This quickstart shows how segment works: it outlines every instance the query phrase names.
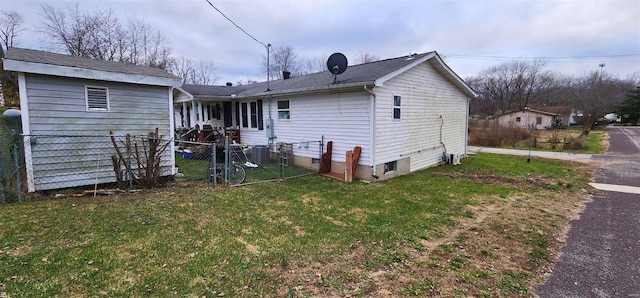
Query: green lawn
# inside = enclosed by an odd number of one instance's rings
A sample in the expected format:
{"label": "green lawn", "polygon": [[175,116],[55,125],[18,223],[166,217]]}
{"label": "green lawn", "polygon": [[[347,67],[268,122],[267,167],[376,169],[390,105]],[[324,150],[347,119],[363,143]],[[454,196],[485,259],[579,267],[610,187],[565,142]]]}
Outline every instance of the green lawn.
{"label": "green lawn", "polygon": [[462,165],[436,167],[380,183],[346,183],[315,175],[279,182],[232,188],[215,188],[201,184],[180,182],[177,186],[142,193],[96,198],[70,198],[0,206],[0,296],[166,296],[249,297],[370,296],[530,296],[532,285],[540,281],[541,269],[550,266],[561,244],[561,232],[571,216],[580,209],[582,189],[589,180],[591,171],[583,165],[557,161],[526,162],[522,158],[479,153],[463,160]]}

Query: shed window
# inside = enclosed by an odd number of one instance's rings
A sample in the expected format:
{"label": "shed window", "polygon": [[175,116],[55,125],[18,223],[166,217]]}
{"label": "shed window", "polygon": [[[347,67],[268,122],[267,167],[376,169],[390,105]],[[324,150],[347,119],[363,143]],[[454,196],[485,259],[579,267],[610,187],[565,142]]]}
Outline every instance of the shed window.
{"label": "shed window", "polygon": [[288,100],[280,100],[282,101],[277,101],[278,115],[278,119],[283,120],[289,120],[291,116],[290,107],[290,101]]}
{"label": "shed window", "polygon": [[99,87],[85,86],[86,99],[87,111],[109,111],[109,95],[108,88],[104,87]]}
{"label": "shed window", "polygon": [[516,117],[515,121],[519,123],[520,121],[521,123],[521,117]]}
{"label": "shed window", "polygon": [[401,96],[394,96],[393,101],[393,119],[401,119]]}
{"label": "shed window", "polygon": [[536,117],[536,123],[537,125],[541,125],[542,123],[542,117]]}

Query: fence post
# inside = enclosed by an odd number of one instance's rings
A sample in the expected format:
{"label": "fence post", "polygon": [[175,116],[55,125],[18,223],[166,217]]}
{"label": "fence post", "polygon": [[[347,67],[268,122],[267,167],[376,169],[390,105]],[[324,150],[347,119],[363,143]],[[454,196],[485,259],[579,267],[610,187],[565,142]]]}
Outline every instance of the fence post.
{"label": "fence post", "polygon": [[19,136],[13,128],[11,131],[12,138],[15,140],[12,147],[14,160],[14,164],[16,172],[16,186],[18,202],[22,202],[22,187],[21,183],[22,179],[21,178],[19,165],[18,146],[17,137]]}
{"label": "fence post", "polygon": [[217,161],[216,146],[215,142],[211,144],[212,150],[211,163],[210,176],[210,180],[211,178],[214,185],[215,186],[217,186]]}
{"label": "fence post", "polygon": [[224,173],[225,182],[228,182],[229,180],[230,156],[231,152],[229,145],[229,138],[227,135],[225,138],[225,150]]}

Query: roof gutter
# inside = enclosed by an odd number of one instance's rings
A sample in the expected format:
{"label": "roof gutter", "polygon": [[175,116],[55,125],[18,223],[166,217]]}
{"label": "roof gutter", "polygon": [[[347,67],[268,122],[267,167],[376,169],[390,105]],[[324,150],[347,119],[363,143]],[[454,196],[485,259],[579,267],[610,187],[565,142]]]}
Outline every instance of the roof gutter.
{"label": "roof gutter", "polygon": [[[288,96],[303,95],[312,93],[316,93],[320,91],[328,91],[330,92],[351,90],[355,91],[362,90],[361,88],[376,83],[373,81],[369,81],[365,82],[361,82],[346,84],[338,84],[336,85],[332,84],[314,87],[307,88],[293,89],[289,91],[281,92],[276,92],[272,91],[268,93],[264,92],[264,93],[249,95],[245,96],[239,93],[236,98],[245,99],[259,98],[263,98],[266,96]],[[338,87],[331,87],[336,86]]]}

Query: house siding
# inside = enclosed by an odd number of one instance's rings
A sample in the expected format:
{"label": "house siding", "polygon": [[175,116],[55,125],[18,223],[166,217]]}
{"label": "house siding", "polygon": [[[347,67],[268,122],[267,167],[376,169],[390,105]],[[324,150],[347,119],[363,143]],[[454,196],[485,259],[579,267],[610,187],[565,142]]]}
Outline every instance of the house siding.
{"label": "house siding", "polygon": [[[114,135],[121,136],[128,134],[135,136],[145,136],[159,127],[159,134],[167,138],[171,136],[170,101],[170,88],[68,78],[26,74],[25,79],[29,116],[28,123],[30,139],[31,159],[30,190],[42,190],[115,182],[111,156],[115,153],[109,137],[109,131],[113,131]],[[88,86],[108,87],[110,111],[86,111],[85,87]],[[173,150],[166,150],[162,159],[162,175],[171,175],[173,170]]]}
{"label": "house siding", "polygon": [[[431,66],[427,63],[423,63],[383,83],[384,86],[375,88],[376,98],[376,129],[375,133],[376,143],[376,161],[378,165],[397,160],[410,159],[409,171],[414,171],[439,164],[446,147],[446,154],[464,154],[466,146],[466,133],[467,97],[464,93],[449,82]],[[393,95],[401,96],[401,119],[392,119]]]}
{"label": "house siding", "polygon": [[[554,117],[550,115],[538,113],[530,111],[520,111],[511,113],[498,116],[498,122],[500,126],[505,127],[512,125],[526,129],[529,129],[531,124],[535,124],[535,129],[544,129],[552,127],[554,119]],[[536,120],[537,116],[542,118],[541,124],[537,124]],[[520,117],[520,121],[517,123],[517,117]]]}
{"label": "house siding", "polygon": [[[325,142],[333,141],[332,161],[345,162],[346,151],[353,150],[355,146],[361,146],[362,150],[359,165],[368,165],[370,158],[370,96],[365,92],[349,92],[347,93],[327,93],[301,96],[285,97],[270,100],[263,100],[263,119],[268,122],[270,111],[274,124],[275,142],[292,143],[321,141],[323,135]],[[265,124],[265,130],[249,129],[242,129],[241,134],[243,144],[268,144]],[[290,100],[291,120],[278,120],[277,105],[277,100]],[[313,145],[308,148],[294,148],[294,156],[300,156],[312,158],[319,158],[319,149]]]}

